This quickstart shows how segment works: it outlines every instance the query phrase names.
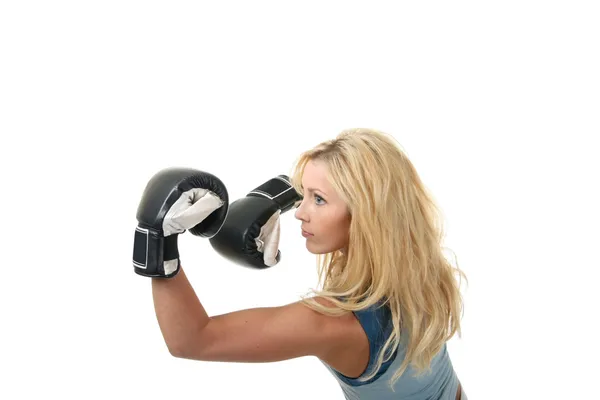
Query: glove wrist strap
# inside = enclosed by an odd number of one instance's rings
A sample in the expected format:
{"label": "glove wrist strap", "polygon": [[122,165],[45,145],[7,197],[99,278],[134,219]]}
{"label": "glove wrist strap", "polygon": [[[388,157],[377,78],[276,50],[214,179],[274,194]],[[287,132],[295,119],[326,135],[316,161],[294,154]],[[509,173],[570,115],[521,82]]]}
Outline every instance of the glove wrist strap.
{"label": "glove wrist strap", "polygon": [[159,231],[139,225],[135,229],[133,260],[134,271],[140,275],[151,277],[169,278],[176,275],[180,267],[177,240],[178,235],[176,234],[165,237]]}

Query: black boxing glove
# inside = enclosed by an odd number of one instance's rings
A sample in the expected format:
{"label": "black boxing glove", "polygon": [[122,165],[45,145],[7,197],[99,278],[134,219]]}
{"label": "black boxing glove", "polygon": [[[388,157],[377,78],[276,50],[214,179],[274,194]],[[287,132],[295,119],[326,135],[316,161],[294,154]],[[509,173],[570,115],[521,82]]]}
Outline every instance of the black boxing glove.
{"label": "black boxing glove", "polygon": [[224,222],[228,211],[228,194],[225,186],[219,178],[207,172],[186,168],[167,168],[156,173],[147,184],[137,210],[138,225],[135,231],[133,255],[133,265],[135,273],[146,277],[171,278],[179,272],[180,262],[177,241],[178,235],[188,230],[194,235],[210,238],[217,234]]}
{"label": "black boxing glove", "polygon": [[295,207],[302,198],[292,186],[287,176],[281,175],[269,180],[250,192],[246,197],[237,200],[230,204],[227,217],[220,231],[213,237],[209,241],[213,248],[224,257],[240,265],[255,268],[267,268],[275,265],[280,261],[281,253],[278,248],[279,244],[280,225],[279,221],[280,215]]}

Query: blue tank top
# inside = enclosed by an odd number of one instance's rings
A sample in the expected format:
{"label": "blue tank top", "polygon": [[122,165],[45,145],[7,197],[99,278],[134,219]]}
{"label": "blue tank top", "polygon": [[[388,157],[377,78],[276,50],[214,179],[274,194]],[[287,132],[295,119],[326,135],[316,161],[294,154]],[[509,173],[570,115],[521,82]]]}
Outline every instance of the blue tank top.
{"label": "blue tank top", "polygon": [[[391,390],[389,382],[391,378],[401,365],[406,353],[405,345],[407,337],[403,336],[400,345],[394,352],[391,359],[384,363],[373,378],[364,382],[360,381],[356,378],[348,378],[322,361],[325,366],[333,375],[340,385],[346,399],[351,400],[455,400],[459,382],[454,370],[445,344],[431,362],[431,370],[414,378],[415,371],[410,365],[394,385],[395,393]],[[392,330],[391,313],[388,307],[378,304],[367,309],[355,312],[354,313],[367,335],[369,343],[370,357],[366,370],[360,377],[365,376],[373,370],[377,358]],[[466,400],[466,396],[463,391],[461,400]]]}

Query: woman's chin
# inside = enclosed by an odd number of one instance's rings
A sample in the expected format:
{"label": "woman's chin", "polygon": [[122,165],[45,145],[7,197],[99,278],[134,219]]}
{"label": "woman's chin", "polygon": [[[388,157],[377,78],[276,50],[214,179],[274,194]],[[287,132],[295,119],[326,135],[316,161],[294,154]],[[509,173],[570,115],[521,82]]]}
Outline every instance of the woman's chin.
{"label": "woman's chin", "polygon": [[308,240],[306,242],[306,248],[311,254],[315,254],[316,255],[321,254],[321,253],[317,247]]}
{"label": "woman's chin", "polygon": [[306,247],[308,251],[312,254],[317,255],[327,254],[332,251],[330,250],[322,247],[316,246],[308,241],[306,243]]}

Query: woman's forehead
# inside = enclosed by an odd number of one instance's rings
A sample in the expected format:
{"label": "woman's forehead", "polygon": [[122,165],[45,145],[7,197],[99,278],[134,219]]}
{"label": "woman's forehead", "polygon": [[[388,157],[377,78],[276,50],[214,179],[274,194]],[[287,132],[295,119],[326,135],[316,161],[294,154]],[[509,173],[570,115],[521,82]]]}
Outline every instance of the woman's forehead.
{"label": "woman's forehead", "polygon": [[307,189],[314,189],[326,192],[332,188],[328,180],[327,171],[326,165],[319,161],[315,161],[311,160],[305,165],[302,181],[303,186]]}

